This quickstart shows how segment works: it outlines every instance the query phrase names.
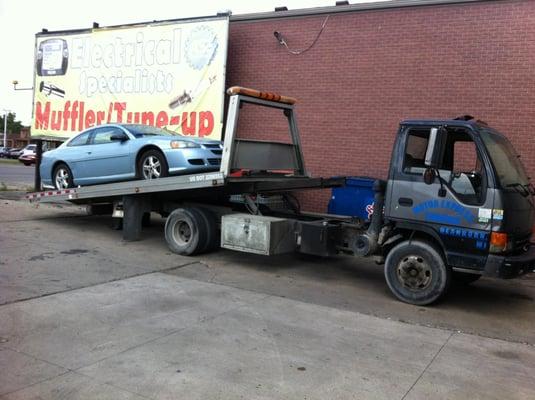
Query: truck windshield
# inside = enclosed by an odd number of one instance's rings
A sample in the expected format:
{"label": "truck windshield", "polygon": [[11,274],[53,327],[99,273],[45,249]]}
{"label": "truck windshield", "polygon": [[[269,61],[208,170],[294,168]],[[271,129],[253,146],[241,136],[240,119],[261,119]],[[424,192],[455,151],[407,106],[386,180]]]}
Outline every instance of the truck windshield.
{"label": "truck windshield", "polygon": [[503,136],[496,134],[489,130],[485,130],[484,134],[481,137],[487,149],[495,169],[500,183],[503,188],[512,187],[519,185],[526,187],[529,183],[529,179],[526,173],[523,165],[519,157],[511,143]]}

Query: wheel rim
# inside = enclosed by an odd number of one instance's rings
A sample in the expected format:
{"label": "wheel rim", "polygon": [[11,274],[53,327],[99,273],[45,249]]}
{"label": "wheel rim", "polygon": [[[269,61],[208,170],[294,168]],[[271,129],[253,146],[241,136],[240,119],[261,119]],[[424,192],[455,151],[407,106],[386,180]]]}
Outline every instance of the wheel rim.
{"label": "wheel rim", "polygon": [[398,265],[397,270],[397,275],[398,279],[403,286],[412,291],[420,291],[427,288],[430,284],[432,279],[432,271],[430,266],[426,260],[419,256],[411,255],[403,258]]}
{"label": "wheel rim", "polygon": [[179,221],[174,225],[173,230],[173,237],[176,243],[177,243],[181,246],[187,245],[191,239],[192,235],[191,228],[187,222],[183,221]]}
{"label": "wheel rim", "polygon": [[65,189],[69,187],[69,171],[65,168],[60,168],[56,171],[55,180],[56,188],[61,189]]}
{"label": "wheel rim", "polygon": [[143,160],[142,167],[143,179],[156,179],[160,177],[162,170],[162,166],[160,160],[155,156],[148,156]]}

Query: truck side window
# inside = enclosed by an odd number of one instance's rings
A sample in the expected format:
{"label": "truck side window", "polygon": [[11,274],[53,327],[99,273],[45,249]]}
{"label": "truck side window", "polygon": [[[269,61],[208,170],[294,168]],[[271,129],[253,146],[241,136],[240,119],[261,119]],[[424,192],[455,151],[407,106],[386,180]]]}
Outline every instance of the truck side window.
{"label": "truck side window", "polygon": [[485,171],[477,150],[476,145],[468,133],[461,130],[448,131],[448,137],[444,157],[444,164],[441,169],[449,171],[449,177],[443,176],[446,180],[450,188],[462,202],[471,205],[481,204],[484,199],[486,180]]}
{"label": "truck side window", "polygon": [[425,168],[425,156],[428,144],[430,129],[426,129],[424,130],[411,130],[408,135],[405,150],[403,166],[403,171],[406,173],[422,174]]}

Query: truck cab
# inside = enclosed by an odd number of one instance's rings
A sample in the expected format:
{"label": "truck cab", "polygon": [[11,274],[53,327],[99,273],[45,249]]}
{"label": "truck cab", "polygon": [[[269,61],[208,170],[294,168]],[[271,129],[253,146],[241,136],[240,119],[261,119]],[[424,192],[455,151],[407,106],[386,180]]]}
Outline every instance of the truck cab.
{"label": "truck cab", "polygon": [[[399,241],[394,240],[395,246],[383,247],[386,258],[385,274],[390,287],[398,297],[410,302],[425,304],[429,298],[429,290],[434,283],[439,292],[446,289],[452,276],[458,280],[473,281],[483,275],[504,278],[511,278],[533,270],[535,263],[535,247],[530,244],[534,220],[533,189],[519,156],[506,137],[486,124],[469,116],[451,120],[408,120],[401,123],[393,150],[385,197],[384,224],[394,227],[392,237],[399,235]],[[436,263],[435,257],[443,259],[444,271],[436,272],[431,264]]]}

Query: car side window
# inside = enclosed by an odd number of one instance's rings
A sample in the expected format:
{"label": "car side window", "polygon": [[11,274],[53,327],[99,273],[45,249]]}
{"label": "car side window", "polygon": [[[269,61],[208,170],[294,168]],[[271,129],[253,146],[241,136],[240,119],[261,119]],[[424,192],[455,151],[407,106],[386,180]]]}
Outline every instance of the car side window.
{"label": "car side window", "polygon": [[112,143],[111,136],[115,134],[123,134],[122,130],[116,127],[104,127],[96,129],[92,139],[92,144],[103,144]]}
{"label": "car side window", "polygon": [[91,133],[91,131],[89,131],[79,135],[69,142],[68,146],[79,146],[86,145],[88,142],[89,137]]}

